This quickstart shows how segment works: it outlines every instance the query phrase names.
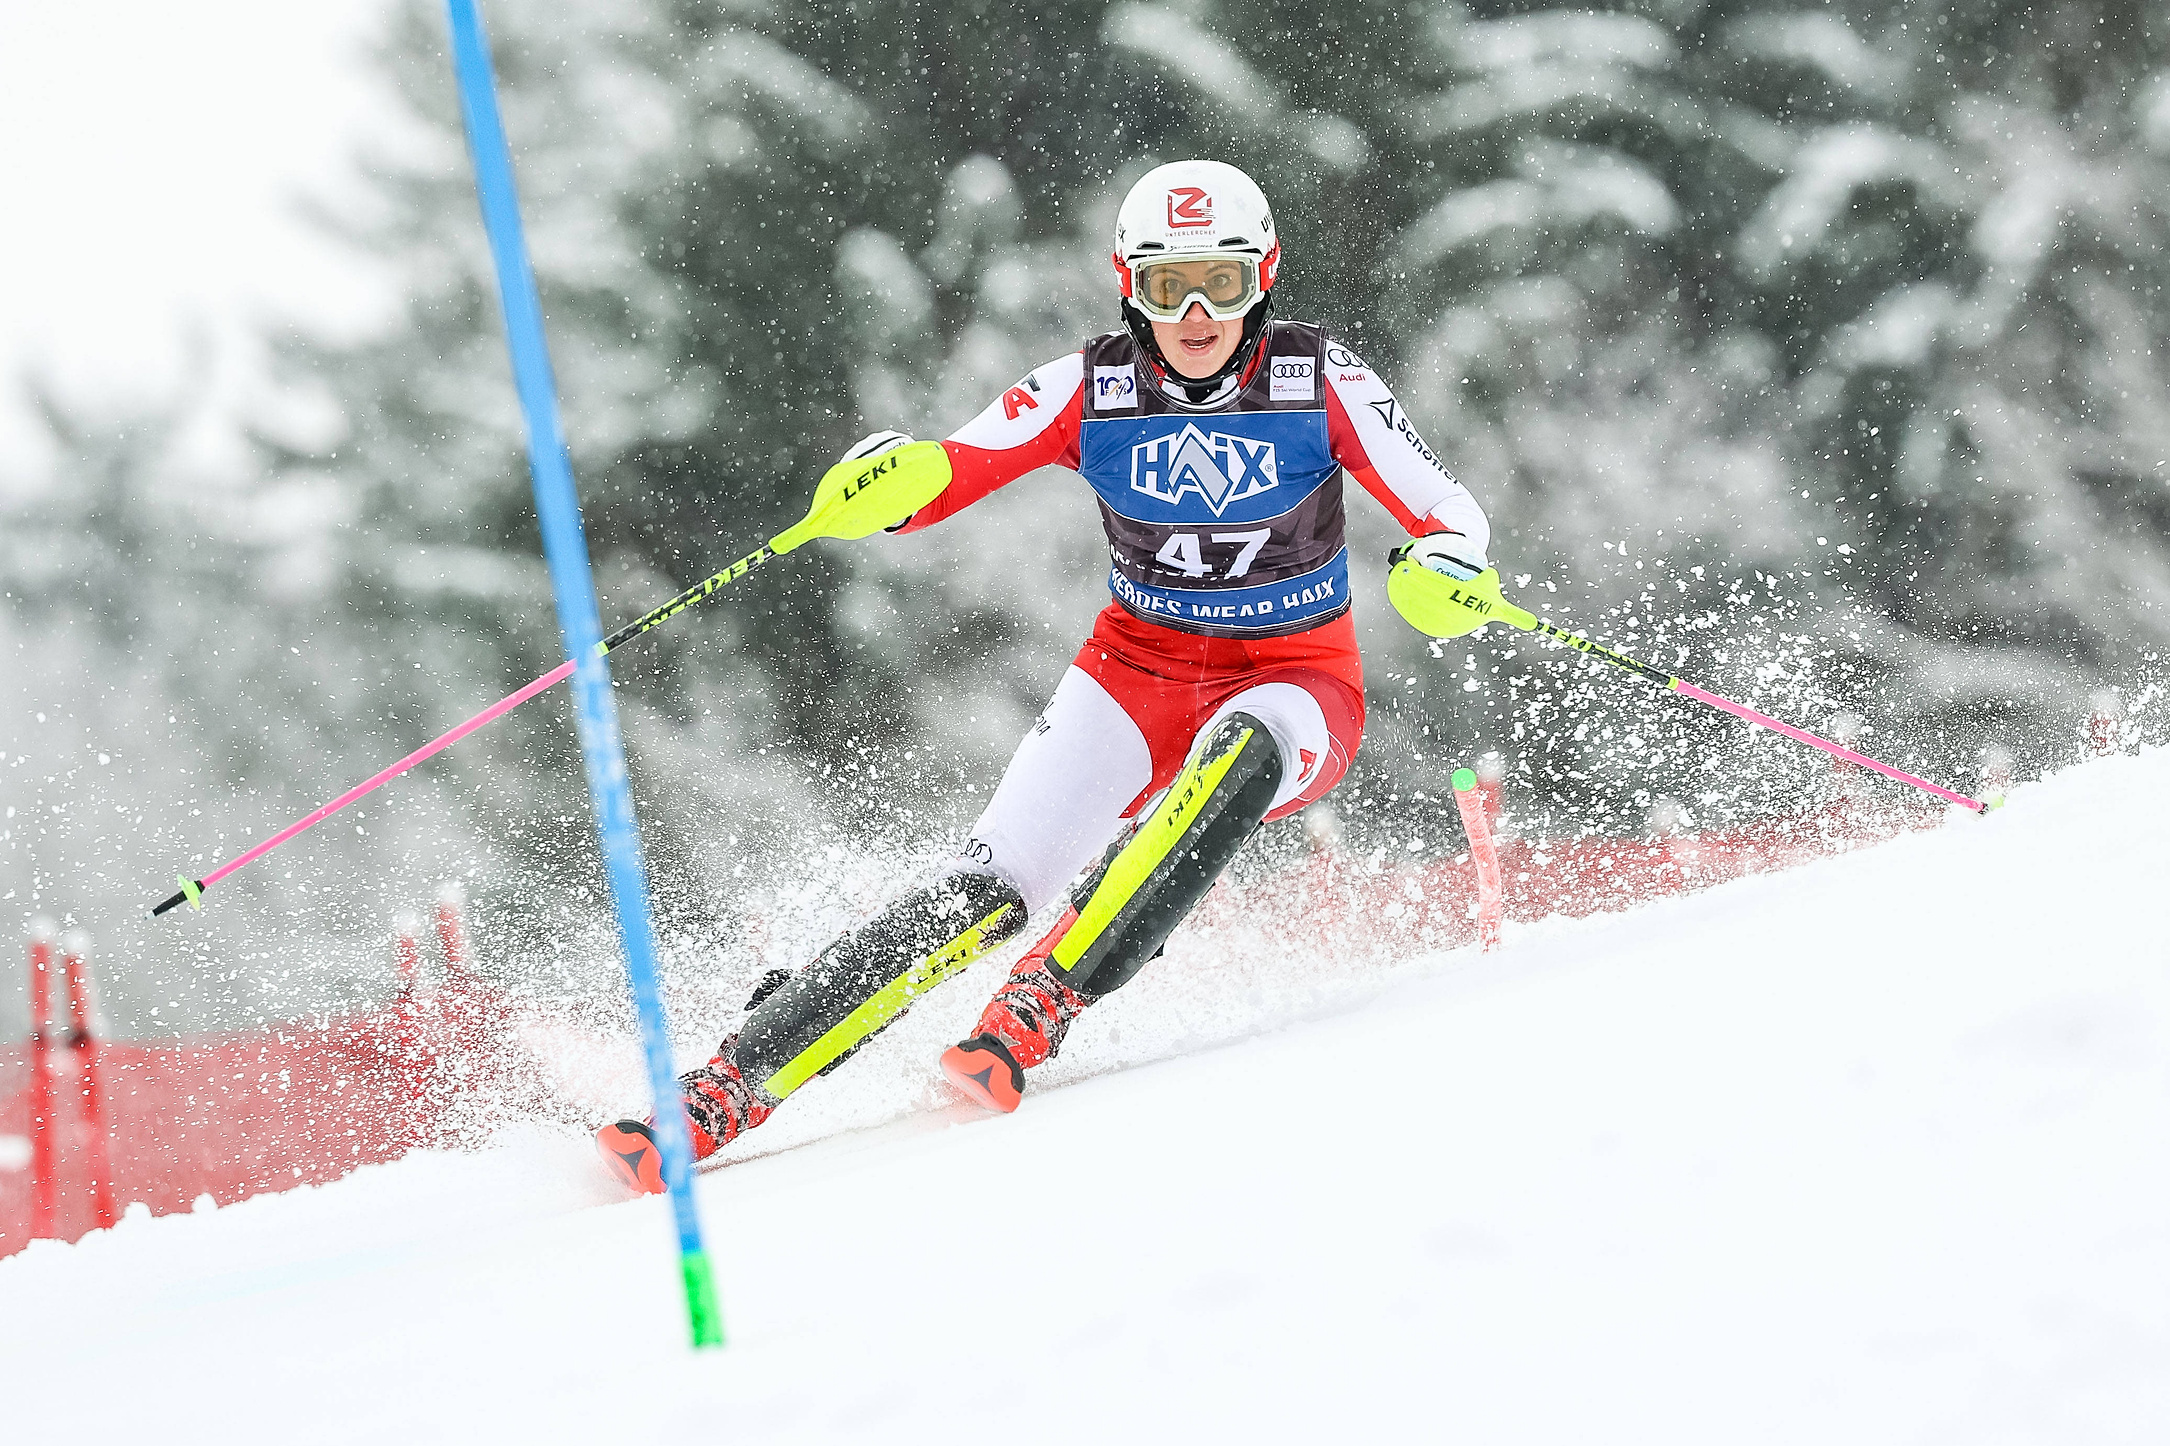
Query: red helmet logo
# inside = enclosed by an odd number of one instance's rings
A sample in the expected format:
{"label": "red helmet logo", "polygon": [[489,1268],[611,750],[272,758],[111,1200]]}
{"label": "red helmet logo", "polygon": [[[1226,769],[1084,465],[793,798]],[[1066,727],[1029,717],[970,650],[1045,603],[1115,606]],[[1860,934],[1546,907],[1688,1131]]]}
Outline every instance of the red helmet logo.
{"label": "red helmet logo", "polygon": [[1170,229],[1195,229],[1209,227],[1214,223],[1213,202],[1211,196],[1202,189],[1194,187],[1176,187],[1167,192],[1167,223]]}

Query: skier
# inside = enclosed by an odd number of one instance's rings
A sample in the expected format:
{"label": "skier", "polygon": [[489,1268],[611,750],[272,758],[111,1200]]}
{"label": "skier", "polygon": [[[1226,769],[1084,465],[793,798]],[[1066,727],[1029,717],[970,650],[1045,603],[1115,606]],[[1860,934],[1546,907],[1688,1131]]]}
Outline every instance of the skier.
{"label": "skier", "polygon": [[[933,987],[1062,902],[1051,929],[1018,961],[967,1039],[943,1053],[940,1066],[963,1093],[994,1111],[1018,1107],[1027,1070],[1053,1057],[1079,1013],[1138,974],[1258,826],[1321,799],[1345,773],[1362,735],[1364,696],[1348,590],[1341,475],[1353,475],[1413,537],[1390,554],[1389,597],[1412,623],[1437,637],[1472,632],[1500,601],[1483,510],[1422,440],[1381,378],[1344,343],[1314,324],[1268,320],[1283,252],[1265,196],[1246,174],[1224,163],[1191,160],[1156,167],[1131,188],[1119,212],[1113,255],[1125,326],[1035,370],[942,443],[877,432],[824,477],[808,521],[773,544],[782,551],[814,535],[851,538],[930,527],[1033,469],[1055,464],[1079,471],[1096,492],[1112,554],[1111,599],[946,874],[835,941],[804,970],[763,980],[740,1029],[681,1081],[697,1159],[760,1124],[794,1090],[837,1065]],[[624,1119],[597,1132],[604,1156],[634,1188],[661,1191],[660,1159],[648,1123]]]}

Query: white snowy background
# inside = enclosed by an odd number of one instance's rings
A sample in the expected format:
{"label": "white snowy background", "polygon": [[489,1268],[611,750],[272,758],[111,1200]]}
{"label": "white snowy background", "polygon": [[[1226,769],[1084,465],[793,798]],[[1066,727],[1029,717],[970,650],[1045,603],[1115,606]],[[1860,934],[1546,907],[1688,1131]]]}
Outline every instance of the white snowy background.
{"label": "white snowy background", "polygon": [[262,333],[300,323],[346,332],[385,315],[392,281],[366,257],[308,222],[303,205],[353,191],[358,148],[397,120],[366,66],[367,42],[390,11],[386,0],[329,0],[304,7],[240,0],[185,7],[121,0],[98,8],[9,3],[0,13],[0,192],[11,223],[0,229],[0,274],[9,278],[0,318],[0,484],[22,489],[52,465],[52,440],[29,414],[20,382],[30,377],[85,405],[140,405],[199,395],[212,412],[204,460],[236,464],[233,430],[271,389]]}

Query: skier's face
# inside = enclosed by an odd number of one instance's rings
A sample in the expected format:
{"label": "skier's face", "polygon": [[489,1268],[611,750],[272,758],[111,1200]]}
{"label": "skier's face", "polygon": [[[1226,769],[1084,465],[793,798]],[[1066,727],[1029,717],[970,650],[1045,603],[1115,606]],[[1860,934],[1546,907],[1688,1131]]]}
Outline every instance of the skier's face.
{"label": "skier's face", "polygon": [[1217,321],[1211,318],[1202,304],[1194,302],[1182,320],[1177,322],[1152,321],[1153,333],[1162,353],[1177,372],[1186,377],[1200,379],[1210,376],[1228,361],[1240,343],[1243,320]]}

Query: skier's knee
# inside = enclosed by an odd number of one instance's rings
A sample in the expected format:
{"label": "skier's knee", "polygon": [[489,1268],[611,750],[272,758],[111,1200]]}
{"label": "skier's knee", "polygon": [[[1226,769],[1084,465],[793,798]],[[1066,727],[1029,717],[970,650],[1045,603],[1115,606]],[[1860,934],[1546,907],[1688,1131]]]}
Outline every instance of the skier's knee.
{"label": "skier's knee", "polygon": [[1053,951],[1052,967],[1067,986],[1089,996],[1103,995],[1122,985],[1162,949],[1170,933],[1196,905],[1270,809],[1284,773],[1284,764],[1272,735],[1258,718],[1240,711],[1225,716],[1207,732],[1155,810],[1085,884],[1077,922]]}
{"label": "skier's knee", "polygon": [[936,884],[901,897],[877,917],[839,937],[805,969],[787,979],[764,998],[743,1028],[733,1057],[745,1078],[779,1101],[815,1075],[833,1067],[909,1008],[916,999],[1025,927],[1027,910],[1016,888],[991,874],[957,871]]}
{"label": "skier's knee", "polygon": [[[1308,789],[1322,795],[1341,774],[1343,759],[1353,752],[1355,735],[1360,733],[1361,704],[1337,678],[1307,675],[1274,679],[1248,688],[1232,701],[1231,712],[1243,712],[1259,720],[1273,737],[1281,756],[1282,776],[1272,807],[1286,808]],[[1330,711],[1340,718],[1339,729],[1329,718]]]}

